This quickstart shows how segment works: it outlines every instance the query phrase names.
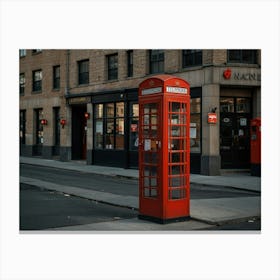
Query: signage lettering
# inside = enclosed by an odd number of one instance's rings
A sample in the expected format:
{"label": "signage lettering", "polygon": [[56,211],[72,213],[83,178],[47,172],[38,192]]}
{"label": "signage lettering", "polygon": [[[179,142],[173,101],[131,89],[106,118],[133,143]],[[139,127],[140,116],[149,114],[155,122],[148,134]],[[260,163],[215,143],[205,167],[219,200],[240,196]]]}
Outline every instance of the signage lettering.
{"label": "signage lettering", "polygon": [[234,79],[236,80],[240,80],[255,81],[261,81],[261,76],[260,74],[252,73],[240,74],[242,73],[234,73]]}
{"label": "signage lettering", "polygon": [[78,97],[76,98],[69,98],[68,100],[68,104],[84,104],[89,103],[91,102],[91,98],[89,97]]}
{"label": "signage lettering", "polygon": [[142,95],[146,95],[150,94],[161,93],[162,91],[162,87],[157,87],[155,88],[151,88],[142,90]]}
{"label": "signage lettering", "polygon": [[166,92],[172,93],[187,94],[187,90],[186,88],[174,87],[167,86],[166,88]]}

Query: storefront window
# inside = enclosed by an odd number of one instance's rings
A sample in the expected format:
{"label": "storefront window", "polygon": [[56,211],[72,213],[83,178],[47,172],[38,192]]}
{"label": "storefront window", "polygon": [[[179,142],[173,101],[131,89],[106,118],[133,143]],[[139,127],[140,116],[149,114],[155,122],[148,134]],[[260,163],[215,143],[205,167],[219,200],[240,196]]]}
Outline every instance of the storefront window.
{"label": "storefront window", "polygon": [[234,110],[234,98],[230,98],[224,97],[225,98],[220,98],[220,111],[223,113],[228,112],[232,112],[233,114]]}
{"label": "storefront window", "polygon": [[94,118],[95,126],[94,124],[95,130],[94,143],[95,149],[115,149],[120,150],[124,149],[124,102],[115,103],[95,104],[95,113]]}
{"label": "storefront window", "polygon": [[94,137],[95,141],[94,145],[96,149],[103,149],[103,104],[96,104],[95,107],[95,133]]}
{"label": "storefront window", "polygon": [[197,98],[191,98],[190,109],[191,118],[190,121],[190,149],[191,153],[200,153],[201,151],[201,102],[201,98],[199,97]]}
{"label": "storefront window", "polygon": [[105,137],[105,148],[108,149],[113,149],[114,147],[114,119],[108,118],[105,121],[106,130]]}
{"label": "storefront window", "polygon": [[236,112],[239,113],[250,113],[250,98],[236,98]]}
{"label": "storefront window", "polygon": [[138,128],[139,114],[139,105],[135,103],[132,103],[130,106],[130,112],[129,121],[130,129],[129,131],[130,135],[129,140],[129,147],[130,151],[137,151],[138,149],[139,140],[138,137],[138,132],[139,126]]}

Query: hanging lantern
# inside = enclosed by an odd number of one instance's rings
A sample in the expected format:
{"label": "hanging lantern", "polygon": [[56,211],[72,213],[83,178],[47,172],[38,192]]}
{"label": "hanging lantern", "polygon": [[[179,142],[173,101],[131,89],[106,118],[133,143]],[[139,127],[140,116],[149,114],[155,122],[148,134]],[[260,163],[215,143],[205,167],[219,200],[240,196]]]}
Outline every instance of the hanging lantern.
{"label": "hanging lantern", "polygon": [[66,120],[65,119],[61,119],[60,122],[60,123],[62,127],[63,129],[66,124]]}
{"label": "hanging lantern", "polygon": [[41,121],[40,121],[42,125],[47,125],[48,121],[45,119],[41,119]]}
{"label": "hanging lantern", "polygon": [[84,114],[85,119],[88,120],[90,117],[90,113],[86,112]]}

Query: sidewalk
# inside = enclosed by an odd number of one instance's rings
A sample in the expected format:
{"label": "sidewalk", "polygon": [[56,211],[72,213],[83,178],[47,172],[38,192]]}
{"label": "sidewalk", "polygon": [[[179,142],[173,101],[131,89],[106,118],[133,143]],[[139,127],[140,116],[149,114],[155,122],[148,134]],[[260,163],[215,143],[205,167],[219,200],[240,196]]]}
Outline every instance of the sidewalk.
{"label": "sidewalk", "polygon": [[[132,169],[126,169],[114,167],[109,167],[92,165],[88,165],[83,161],[76,161],[64,162],[53,160],[44,159],[38,158],[20,157],[20,162],[33,165],[39,165],[48,167],[59,168],[69,170],[73,170],[83,172],[93,173],[108,176],[120,176],[135,179],[139,178],[138,170]],[[190,174],[190,183],[194,184],[219,186],[230,187],[238,189],[251,190],[249,191],[261,192],[261,178],[259,177],[252,176],[248,173],[229,173],[222,176],[207,176],[195,174]]]}
{"label": "sidewalk", "polygon": [[[261,211],[261,196],[255,196],[251,197],[228,198],[208,199],[190,199],[190,212],[191,218],[195,219],[197,224],[193,224],[192,230],[201,227],[198,221],[210,224],[223,224],[232,221],[242,221],[254,217],[260,217]],[[52,183],[36,179],[21,176],[19,182],[61,192],[76,196],[110,204],[135,209],[139,208],[137,196],[127,196],[92,190]],[[42,166],[100,174],[106,176],[120,176],[138,180],[138,170],[126,169],[110,167],[87,165],[83,162],[78,162],[74,161],[68,162],[63,162],[38,158],[33,158],[21,157],[19,162],[34,165],[38,165]],[[191,174],[191,184],[197,184],[211,186],[219,186],[249,190],[260,194],[261,186],[261,178],[251,176],[248,174],[227,174],[223,176],[207,176]],[[119,230],[125,224],[127,230],[143,230],[144,227],[148,230],[159,228],[148,223],[135,219],[132,221],[116,221],[104,224],[95,224],[86,226],[87,230]],[[165,228],[170,228],[185,230],[190,230],[191,223],[187,222],[181,222],[175,227],[169,226]],[[74,227],[69,227],[68,230],[86,230],[84,226],[76,226]]]}

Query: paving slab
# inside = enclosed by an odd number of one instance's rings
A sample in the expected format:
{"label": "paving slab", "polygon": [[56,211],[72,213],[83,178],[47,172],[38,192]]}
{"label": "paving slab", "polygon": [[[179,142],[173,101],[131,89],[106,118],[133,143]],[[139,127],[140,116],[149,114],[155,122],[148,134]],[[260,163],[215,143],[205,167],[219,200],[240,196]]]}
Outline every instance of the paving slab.
{"label": "paving slab", "polygon": [[134,231],[142,233],[146,231],[152,231],[156,233],[161,233],[164,231],[168,231],[168,233],[173,232],[171,231],[176,231],[176,233],[180,233],[180,231],[185,234],[185,231],[192,230],[190,231],[205,229],[209,228],[209,225],[198,221],[192,220],[181,222],[166,224],[161,224],[153,223],[148,221],[140,220],[137,218],[130,219],[124,219],[113,221],[97,223],[90,224],[79,226],[80,225],[74,226],[69,226],[61,228],[55,228],[50,230],[59,231],[99,231],[98,234],[101,231],[121,231],[121,233],[129,232]]}
{"label": "paving slab", "polygon": [[190,204],[191,212],[191,216],[196,219],[206,221],[212,224],[222,224],[230,221],[239,220],[244,220],[248,218],[255,217],[260,217],[261,213],[261,198],[257,196],[253,197],[246,197],[214,199],[201,199],[191,200]]}

